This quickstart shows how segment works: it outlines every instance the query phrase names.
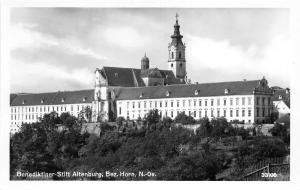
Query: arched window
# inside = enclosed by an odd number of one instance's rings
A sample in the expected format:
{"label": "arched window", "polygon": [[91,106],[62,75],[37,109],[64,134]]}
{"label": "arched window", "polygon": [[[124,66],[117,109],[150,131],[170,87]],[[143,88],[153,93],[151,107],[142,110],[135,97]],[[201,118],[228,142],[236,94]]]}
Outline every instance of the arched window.
{"label": "arched window", "polygon": [[172,60],[174,57],[174,52],[172,52]]}
{"label": "arched window", "polygon": [[173,64],[171,64],[171,68],[173,68]]}

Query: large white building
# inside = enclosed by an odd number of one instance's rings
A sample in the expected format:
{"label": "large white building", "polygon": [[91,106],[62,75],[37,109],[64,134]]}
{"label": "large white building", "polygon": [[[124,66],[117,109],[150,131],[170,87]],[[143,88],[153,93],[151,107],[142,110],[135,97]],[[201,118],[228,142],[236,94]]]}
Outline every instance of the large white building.
{"label": "large white building", "polygon": [[162,117],[167,116],[174,119],[178,113],[183,112],[197,119],[204,117],[212,118],[215,117],[226,117],[229,121],[234,120],[244,121],[245,123],[266,122],[270,120],[273,105],[272,100],[273,92],[265,78],[258,80],[198,84],[188,84],[187,80],[185,50],[185,45],[182,41],[183,36],[180,33],[180,26],[176,16],[176,22],[174,26],[174,32],[171,36],[171,42],[168,46],[168,53],[169,57],[167,62],[169,70],[161,70],[157,68],[150,68],[150,63],[149,58],[145,55],[141,60],[141,68],[104,67],[95,71],[95,89],[78,91],[45,93],[35,94],[17,94],[11,95],[11,132],[15,132],[22,123],[29,123],[37,121],[43,114],[55,111],[59,113],[68,112],[77,116],[82,109],[88,106],[92,108],[93,121],[96,122],[101,114],[103,119],[112,120],[120,116],[131,119],[143,118],[151,109],[158,109]]}

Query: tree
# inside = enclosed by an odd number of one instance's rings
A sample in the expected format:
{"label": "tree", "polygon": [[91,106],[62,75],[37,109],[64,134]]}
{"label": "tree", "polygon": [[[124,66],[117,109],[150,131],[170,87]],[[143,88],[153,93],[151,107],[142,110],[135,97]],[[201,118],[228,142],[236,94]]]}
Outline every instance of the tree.
{"label": "tree", "polygon": [[160,121],[160,116],[157,109],[153,110],[151,110],[145,115],[144,119],[144,123],[151,126],[151,125],[156,124]]}
{"label": "tree", "polygon": [[188,116],[183,112],[182,112],[178,114],[174,120],[176,123],[180,123],[184,125],[189,124],[195,124],[196,121],[195,120],[192,116]]}
{"label": "tree", "polygon": [[211,130],[211,125],[208,118],[206,117],[203,118],[198,121],[200,123],[200,127],[196,130],[197,135],[198,135],[202,137],[206,137],[210,136]]}
{"label": "tree", "polygon": [[285,143],[289,145],[290,143],[290,134],[289,130],[290,124],[288,123],[284,124],[284,125],[279,123],[275,123],[275,126],[268,131],[271,132],[272,136],[274,136],[278,137],[284,141]]}
{"label": "tree", "polygon": [[[71,159],[78,158],[78,150],[85,144],[85,140],[88,136],[88,134],[81,134],[81,128],[79,120],[68,113],[64,113],[59,117],[57,113],[53,112],[49,114],[45,114],[43,118],[38,122],[30,124],[25,124],[22,126],[20,131],[11,137],[11,159],[12,163],[11,176],[13,179],[15,175],[14,171],[21,170],[32,172],[36,171],[51,172],[55,172],[59,170],[65,170],[67,169]],[[58,126],[63,126],[63,130],[58,130]]]}
{"label": "tree", "polygon": [[170,128],[173,121],[171,118],[166,116],[165,118],[164,116],[161,122],[161,125],[166,128]]}
{"label": "tree", "polygon": [[125,121],[125,118],[121,116],[117,118],[116,121],[116,122],[118,129],[123,126],[123,122]]}
{"label": "tree", "polygon": [[85,107],[81,110],[79,114],[79,118],[85,121],[86,122],[91,122],[92,116],[92,111],[91,107],[87,106]]}

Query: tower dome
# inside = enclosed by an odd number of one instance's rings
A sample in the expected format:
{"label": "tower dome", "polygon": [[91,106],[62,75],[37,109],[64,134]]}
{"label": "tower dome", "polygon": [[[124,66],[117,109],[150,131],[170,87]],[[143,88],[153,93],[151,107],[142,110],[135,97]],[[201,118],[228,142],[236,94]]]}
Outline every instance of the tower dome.
{"label": "tower dome", "polygon": [[146,55],[146,52],[144,56],[141,60],[141,68],[142,70],[146,70],[149,69],[149,59]]}

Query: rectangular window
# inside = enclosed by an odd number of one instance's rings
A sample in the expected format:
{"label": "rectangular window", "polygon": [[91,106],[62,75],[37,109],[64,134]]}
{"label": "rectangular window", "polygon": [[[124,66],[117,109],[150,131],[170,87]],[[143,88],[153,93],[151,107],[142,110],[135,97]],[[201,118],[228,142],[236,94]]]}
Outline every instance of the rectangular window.
{"label": "rectangular window", "polygon": [[220,117],[220,110],[217,110],[217,117]]}
{"label": "rectangular window", "polygon": [[73,111],[73,105],[71,105],[71,111]]}
{"label": "rectangular window", "polygon": [[207,106],[207,100],[205,100],[205,106]]}
{"label": "rectangular window", "polygon": [[140,108],[140,102],[138,102],[138,108]]}
{"label": "rectangular window", "polygon": [[223,104],[224,102],[224,106],[226,106],[226,100],[225,98]]}
{"label": "rectangular window", "polygon": [[233,99],[230,99],[230,106],[234,105],[233,104]]}
{"label": "rectangular window", "polygon": [[179,101],[177,101],[177,107],[179,107]]}
{"label": "rectangular window", "polygon": [[257,114],[256,114],[258,118],[259,116],[259,108],[257,108],[256,112],[257,110]]}
{"label": "rectangular window", "polygon": [[173,117],[173,111],[171,111],[171,117]]}
{"label": "rectangular window", "polygon": [[199,116],[201,119],[202,116],[201,109],[199,112]]}
{"label": "rectangular window", "polygon": [[248,110],[248,115],[250,118],[251,114],[251,110]]}
{"label": "rectangular window", "polygon": [[165,107],[168,107],[168,103],[169,102],[165,101]]}
{"label": "rectangular window", "polygon": [[134,110],[135,106],[135,103],[133,101],[132,103],[132,107]]}
{"label": "rectangular window", "polygon": [[213,110],[211,110],[211,117],[214,117]]}
{"label": "rectangular window", "polygon": [[220,106],[220,99],[217,99],[217,106]]}
{"label": "rectangular window", "polygon": [[199,105],[201,108],[202,104],[200,103],[202,103],[200,99],[199,101]]}
{"label": "rectangular window", "polygon": [[146,101],[144,101],[144,108],[146,108]]}
{"label": "rectangular window", "polygon": [[189,116],[191,116],[191,111],[189,111]]}
{"label": "rectangular window", "polygon": [[119,107],[119,115],[121,115],[121,107]]}
{"label": "rectangular window", "polygon": [[230,117],[233,117],[233,110],[230,110]]}
{"label": "rectangular window", "polygon": [[239,105],[239,98],[236,98],[236,105]]}
{"label": "rectangular window", "polygon": [[129,109],[129,102],[127,102],[127,109]]}
{"label": "rectangular window", "polygon": [[157,108],[157,102],[155,100],[155,108]]}
{"label": "rectangular window", "polygon": [[245,98],[243,96],[242,100],[242,104],[244,107],[245,103]]}
{"label": "rectangular window", "polygon": [[245,115],[245,110],[242,110],[242,117],[246,116]]}
{"label": "rectangular window", "polygon": [[173,101],[171,101],[171,107],[173,107]]}
{"label": "rectangular window", "polygon": [[191,100],[188,101],[188,106],[191,107]]}
{"label": "rectangular window", "polygon": [[183,100],[183,107],[185,107],[185,100]]}
{"label": "rectangular window", "polygon": [[224,117],[226,117],[226,110],[224,110],[223,113]]}
{"label": "rectangular window", "polygon": [[248,105],[251,105],[252,98],[250,97],[248,97]]}
{"label": "rectangular window", "polygon": [[268,97],[268,105],[271,105],[271,99],[272,98]]}
{"label": "rectangular window", "polygon": [[262,105],[265,105],[265,97],[263,97],[262,100]]}
{"label": "rectangular window", "polygon": [[262,117],[265,117],[265,111],[266,110],[262,109]]}
{"label": "rectangular window", "polygon": [[211,106],[213,106],[214,101],[212,99],[211,102]]}
{"label": "rectangular window", "polygon": [[259,102],[260,98],[258,96],[256,99],[256,105],[259,105]]}
{"label": "rectangular window", "polygon": [[194,117],[196,117],[196,111],[194,111]]}
{"label": "rectangular window", "polygon": [[239,117],[239,110],[236,110],[236,117]]}
{"label": "rectangular window", "polygon": [[205,110],[205,117],[207,117],[207,110]]}
{"label": "rectangular window", "polygon": [[196,100],[194,100],[194,107],[196,107]]}
{"label": "rectangular window", "polygon": [[160,100],[160,107],[162,107],[162,102]]}

